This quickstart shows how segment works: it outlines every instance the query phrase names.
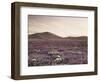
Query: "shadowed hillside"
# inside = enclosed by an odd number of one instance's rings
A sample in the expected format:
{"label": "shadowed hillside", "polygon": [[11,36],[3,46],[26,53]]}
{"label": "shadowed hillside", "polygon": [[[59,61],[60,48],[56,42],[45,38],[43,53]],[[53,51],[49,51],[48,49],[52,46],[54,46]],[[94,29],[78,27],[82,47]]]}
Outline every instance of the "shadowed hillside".
{"label": "shadowed hillside", "polygon": [[29,40],[30,38],[33,39],[60,39],[62,38],[52,33],[48,32],[44,32],[42,33],[37,33],[29,35]]}

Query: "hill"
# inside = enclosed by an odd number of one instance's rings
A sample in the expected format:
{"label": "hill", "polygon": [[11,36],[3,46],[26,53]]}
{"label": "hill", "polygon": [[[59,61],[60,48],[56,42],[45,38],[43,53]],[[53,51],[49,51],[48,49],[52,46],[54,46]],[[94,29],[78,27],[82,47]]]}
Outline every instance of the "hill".
{"label": "hill", "polygon": [[57,39],[64,40],[87,40],[87,36],[82,36],[74,37],[70,36],[72,37],[61,37],[55,34],[48,32],[44,32],[40,33],[37,33],[29,35],[28,36],[29,39],[41,39],[46,40],[50,39],[53,40],[51,39],[55,40]]}
{"label": "hill", "polygon": [[42,33],[37,33],[29,35],[29,38],[36,39],[61,39],[63,37],[61,37],[49,32],[44,32]]}

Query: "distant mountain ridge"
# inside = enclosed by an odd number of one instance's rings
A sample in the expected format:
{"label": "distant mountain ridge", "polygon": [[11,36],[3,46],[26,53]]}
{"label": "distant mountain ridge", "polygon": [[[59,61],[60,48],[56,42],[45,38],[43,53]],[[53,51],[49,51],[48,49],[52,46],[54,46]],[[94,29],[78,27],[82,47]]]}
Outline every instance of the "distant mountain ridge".
{"label": "distant mountain ridge", "polygon": [[61,37],[55,34],[48,32],[44,32],[40,33],[37,33],[28,35],[28,38],[33,39],[87,39],[87,36],[83,36],[73,37]]}
{"label": "distant mountain ridge", "polygon": [[61,37],[49,32],[43,32],[41,33],[37,33],[29,35],[29,38],[40,39],[61,39],[63,37]]}
{"label": "distant mountain ridge", "polygon": [[74,39],[81,40],[87,40],[89,38],[86,36],[80,36],[76,37],[66,37],[66,39],[73,39],[76,40]]}

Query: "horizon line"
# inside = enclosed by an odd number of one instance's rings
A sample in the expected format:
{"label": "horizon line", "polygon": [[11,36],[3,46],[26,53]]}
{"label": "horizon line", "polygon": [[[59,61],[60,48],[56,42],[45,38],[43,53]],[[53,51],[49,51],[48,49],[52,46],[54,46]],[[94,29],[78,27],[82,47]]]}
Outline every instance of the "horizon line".
{"label": "horizon line", "polygon": [[89,37],[85,35],[74,36],[70,36],[72,35],[66,36],[64,37],[54,33],[50,32],[46,31],[48,32],[41,32],[33,33],[29,34],[28,32],[28,35],[38,34],[45,33],[50,33],[56,35],[56,36],[64,38],[69,37]]}

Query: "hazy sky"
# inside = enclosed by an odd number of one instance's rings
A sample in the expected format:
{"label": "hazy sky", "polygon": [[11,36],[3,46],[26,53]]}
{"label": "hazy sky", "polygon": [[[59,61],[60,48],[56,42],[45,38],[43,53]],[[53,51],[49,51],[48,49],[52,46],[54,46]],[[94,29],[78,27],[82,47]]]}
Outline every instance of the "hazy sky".
{"label": "hazy sky", "polygon": [[87,36],[88,28],[88,18],[78,17],[69,17],[65,16],[67,17],[63,16],[43,16],[39,15],[41,16],[35,15],[29,15],[28,18],[28,34],[31,34],[43,32],[50,32],[63,37],[74,36]]}

